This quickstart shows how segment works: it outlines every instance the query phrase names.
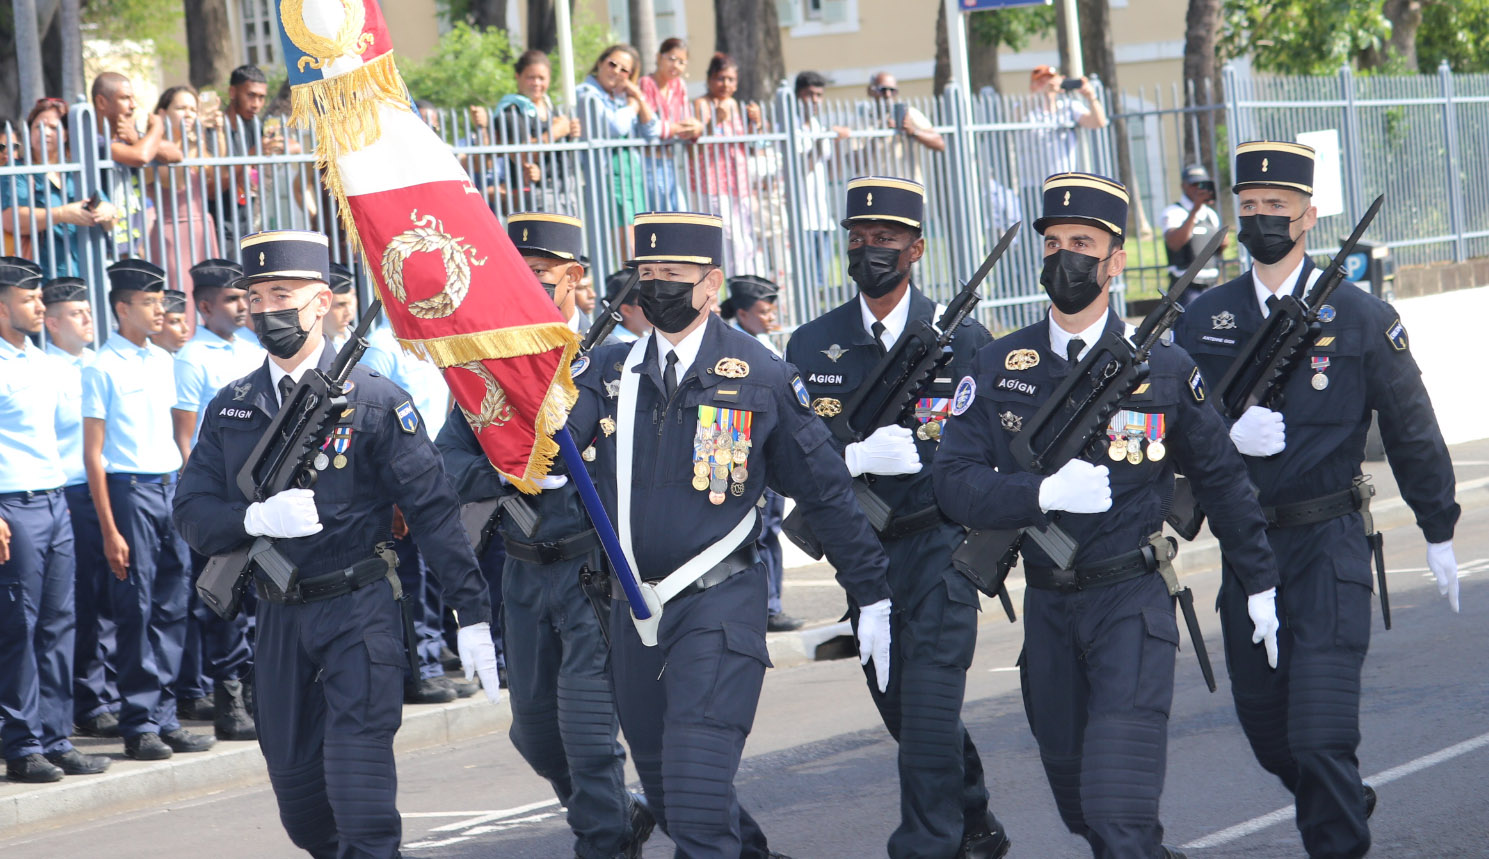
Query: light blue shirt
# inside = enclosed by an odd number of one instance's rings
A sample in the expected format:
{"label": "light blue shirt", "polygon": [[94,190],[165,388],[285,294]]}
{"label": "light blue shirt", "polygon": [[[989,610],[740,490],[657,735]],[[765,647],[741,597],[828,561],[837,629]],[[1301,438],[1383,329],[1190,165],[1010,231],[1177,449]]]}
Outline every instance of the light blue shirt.
{"label": "light blue shirt", "polygon": [[450,390],[440,370],[431,362],[423,360],[405,352],[387,326],[378,326],[369,337],[369,346],[362,358],[361,365],[390,379],[411,395],[413,402],[423,419],[426,431],[431,438],[437,437],[447,417],[450,406]]}
{"label": "light blue shirt", "polygon": [[66,477],[66,485],[71,486],[86,483],[86,473],[83,460],[82,420],[82,369],[92,363],[97,356],[92,348],[85,347],[79,355],[74,356],[57,347],[54,343],[49,343],[44,352],[57,363],[59,403],[56,421],[56,432],[59,454]]}
{"label": "light blue shirt", "polygon": [[65,484],[65,475],[59,455],[56,433],[56,417],[60,403],[58,388],[58,365],[27,339],[20,350],[0,338],[0,464],[0,492],[35,491],[57,489]]}
{"label": "light blue shirt", "polygon": [[254,343],[250,343],[235,334],[233,341],[226,341],[203,325],[198,325],[196,332],[174,357],[176,393],[175,410],[196,413],[196,421],[192,438],[193,446],[205,417],[207,407],[214,396],[227,384],[250,373],[265,361],[267,353]]}
{"label": "light blue shirt", "polygon": [[116,332],[109,337],[92,365],[83,370],[83,417],[105,420],[105,437],[102,451],[107,473],[162,474],[176,472],[182,465],[180,452],[175,442],[171,410],[177,399],[172,355],[147,341],[144,347],[137,347]]}

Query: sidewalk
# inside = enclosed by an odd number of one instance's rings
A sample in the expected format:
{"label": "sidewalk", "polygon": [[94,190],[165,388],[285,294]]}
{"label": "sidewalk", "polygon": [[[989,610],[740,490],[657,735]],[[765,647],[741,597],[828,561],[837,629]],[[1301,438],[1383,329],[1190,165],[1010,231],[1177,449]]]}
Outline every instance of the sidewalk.
{"label": "sidewalk", "polygon": [[[77,739],[81,751],[113,755],[115,763],[105,775],[69,777],[50,785],[23,785],[0,780],[0,835],[10,837],[134,809],[153,808],[206,794],[266,782],[267,774],[256,742],[221,742],[211,751],[154,762],[138,762],[123,758],[121,740]],[[825,562],[793,566],[788,559],[783,607],[808,623],[802,631],[768,635],[769,653],[777,669],[817,659],[851,655],[851,641],[833,639],[847,635],[847,624],[838,622],[845,609],[844,597]],[[473,698],[442,705],[407,705],[394,748],[400,754],[459,741],[508,728],[511,713],[506,700],[493,706],[480,693]],[[1452,446],[1459,502],[1465,509],[1489,505],[1489,438]],[[1366,462],[1378,491],[1371,509],[1381,530],[1411,524],[1414,517],[1401,499],[1386,462]],[[1181,575],[1214,568],[1219,562],[1219,549],[1207,531],[1181,549],[1176,564]],[[1006,617],[997,601],[984,599],[982,623],[1006,623]],[[1022,577],[1016,573],[1008,582],[1017,608],[1021,603]],[[187,722],[188,729],[211,731],[207,723]],[[819,645],[831,641],[830,647],[819,652]]]}

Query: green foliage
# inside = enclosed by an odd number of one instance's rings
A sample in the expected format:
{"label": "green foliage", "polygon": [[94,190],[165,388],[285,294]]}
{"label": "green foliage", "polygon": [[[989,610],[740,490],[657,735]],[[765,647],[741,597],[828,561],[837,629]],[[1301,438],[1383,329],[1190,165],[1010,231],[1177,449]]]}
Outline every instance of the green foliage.
{"label": "green foliage", "polygon": [[1053,5],[1035,6],[996,10],[983,10],[972,13],[968,28],[975,41],[981,45],[995,49],[1003,45],[1015,51],[1023,50],[1032,38],[1050,35],[1055,30],[1055,9]]}
{"label": "green foliage", "polygon": [[1227,56],[1250,55],[1257,70],[1282,74],[1321,75],[1333,74],[1343,65],[1350,63],[1363,49],[1383,45],[1390,32],[1390,23],[1382,14],[1380,0],[1226,0],[1222,13],[1221,48]]}
{"label": "green foliage", "polygon": [[1439,63],[1446,60],[1454,73],[1478,73],[1489,72],[1489,0],[1452,0],[1452,2],[1437,2],[1424,7],[1423,20],[1417,36],[1418,67],[1423,74],[1435,74]]}
{"label": "green foliage", "polygon": [[[572,27],[573,31],[572,36],[575,67],[573,71],[573,78],[576,83],[580,82],[588,75],[589,71],[604,49],[621,40],[608,28],[608,23],[596,18],[586,7],[577,11]],[[559,59],[556,51],[549,56],[556,75],[559,68]],[[555,83],[553,89],[561,94],[562,88]]]}
{"label": "green foliage", "polygon": [[141,42],[152,41],[157,54],[162,60],[176,60],[186,58],[186,47],[179,41],[184,15],[183,4],[177,0],[83,0],[81,12],[87,38],[109,41],[130,40]]}

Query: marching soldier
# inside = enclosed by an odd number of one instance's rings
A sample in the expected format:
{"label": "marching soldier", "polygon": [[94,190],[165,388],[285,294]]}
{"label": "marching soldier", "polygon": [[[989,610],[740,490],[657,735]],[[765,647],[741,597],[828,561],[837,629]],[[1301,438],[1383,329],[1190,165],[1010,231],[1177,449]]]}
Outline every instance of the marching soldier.
{"label": "marching soldier", "polygon": [[[1281,411],[1252,406],[1230,428],[1230,438],[1243,457],[1268,519],[1268,538],[1280,562],[1281,662],[1274,672],[1245,634],[1246,596],[1227,575],[1219,600],[1229,672],[1238,717],[1259,762],[1296,796],[1296,822],[1310,857],[1360,857],[1371,847],[1367,822],[1376,802],[1375,790],[1361,784],[1357,759],[1361,672],[1370,637],[1371,552],[1361,510],[1371,491],[1360,479],[1366,434],[1374,410],[1397,482],[1427,541],[1427,564],[1455,613],[1458,609],[1458,572],[1451,541],[1459,515],[1452,464],[1398,313],[1389,305],[1346,283],[1318,311],[1323,333],[1284,389]],[[1281,293],[1302,297],[1321,275],[1306,253],[1307,235],[1318,219],[1311,202],[1314,150],[1296,143],[1260,141],[1237,146],[1234,192],[1240,197],[1240,238],[1253,259],[1252,270],[1194,300],[1179,332],[1179,342],[1194,355],[1206,379],[1222,379]],[[1227,554],[1224,560],[1228,571],[1239,561]]]}
{"label": "marching soldier", "polygon": [[[892,617],[894,681],[885,689],[868,673],[870,692],[887,728],[900,745],[901,822],[887,846],[890,857],[1001,857],[1010,849],[1006,833],[990,811],[981,760],[960,718],[966,676],[975,648],[979,597],[972,583],[953,568],[950,557],[967,533],[938,509],[928,466],[935,457],[956,380],[970,373],[975,353],[993,339],[981,325],[968,318],[954,335],[952,363],[919,393],[914,429],[896,425],[880,428],[860,443],[833,442],[852,474],[891,508],[893,517],[878,534],[890,559],[889,581],[898,612]],[[939,322],[940,308],[912,284],[912,268],[922,255],[923,186],[902,179],[866,177],[848,183],[846,219],[849,273],[860,295],[795,331],[788,345],[787,360],[802,372],[816,413],[830,423],[856,391],[872,382],[872,371],[912,321]],[[850,607],[856,624],[862,607]]]}
{"label": "marching soldier", "polygon": [[1049,177],[1043,187],[1043,216],[1033,225],[1043,235],[1045,259],[1041,281],[1054,304],[1047,319],[1016,332],[979,351],[972,374],[959,381],[934,469],[936,496],[947,513],[970,529],[995,530],[1046,526],[1054,521],[1079,544],[1072,569],[1057,569],[1032,539],[1023,541],[1025,579],[1023,679],[1026,708],[1058,809],[1069,830],[1086,838],[1097,858],[1172,859],[1184,855],[1161,845],[1163,830],[1158,818],[1178,636],[1173,597],[1158,567],[1169,558],[1170,543],[1160,533],[1178,465],[1211,513],[1213,531],[1234,560],[1228,586],[1251,596],[1252,634],[1274,654],[1277,622],[1272,596],[1277,577],[1261,514],[1219,417],[1205,402],[1205,383],[1184,350],[1160,343],[1149,356],[1150,375],[1119,407],[1107,427],[1109,466],[1074,458],[1048,477],[1024,472],[1011,452],[1014,441],[1079,360],[1105,335],[1127,336],[1124,323],[1109,307],[1110,282],[1123,271],[1128,195],[1121,184],[1092,174],[1067,173]]}
{"label": "marching soldier", "polygon": [[0,462],[0,586],[7,594],[0,602],[0,740],[9,779],[27,783],[52,782],[68,775],[101,773],[109,767],[110,758],[77,752],[68,739],[72,725],[72,702],[74,537],[63,491],[66,475],[60,458],[56,429],[61,404],[58,371],[62,366],[29,341],[43,329],[42,269],[27,259],[0,256]]}
{"label": "marching soldier", "polygon": [[685,213],[638,215],[632,230],[640,270],[639,303],[654,332],[631,344],[602,347],[573,368],[580,396],[568,424],[578,444],[595,444],[597,484],[635,572],[657,601],[651,619],[636,624],[617,584],[611,613],[612,669],[621,723],[656,820],[686,858],[774,856],[757,824],[739,806],[732,783],[753,720],[768,659],[765,637],[767,581],[754,546],[763,491],[768,484],[804,508],[845,588],[864,612],[859,634],[861,656],[888,673],[890,600],[884,555],[853,499],[842,461],[827,444],[828,432],[811,413],[806,387],[788,364],[708,311],[722,285],[723,228],[719,216]]}
{"label": "marching soldier", "polygon": [[[464,411],[455,408],[438,439],[448,470],[464,503],[504,497],[504,504],[528,505],[537,518],[536,530],[526,533],[512,514],[499,517],[506,558],[501,584],[508,687],[512,709],[511,741],[531,767],[551,783],[567,811],[578,857],[637,857],[655,824],[644,804],[633,802],[625,789],[624,752],[616,740],[619,725],[609,678],[609,650],[599,619],[580,585],[583,572],[602,570],[600,542],[561,461],[540,481],[544,491],[529,500],[502,482],[482,450]],[[582,223],[575,217],[545,213],[519,213],[507,218],[508,235],[576,332],[580,317],[574,307],[574,292],[584,268],[578,261],[583,244]]]}
{"label": "marching soldier", "polygon": [[118,687],[122,699],[119,720],[127,756],[141,760],[162,760],[177,752],[201,752],[215,744],[215,737],[198,735],[179,726],[174,688],[183,655],[190,577],[189,551],[170,522],[170,510],[185,452],[173,436],[171,408],[176,402],[172,356],[148,340],[164,326],[164,270],[144,260],[126,259],[107,267],[111,286],[109,301],[119,326],[83,373],[84,458],[92,500],[100,524],[106,569],[100,570],[116,627]]}
{"label": "marching soldier", "polygon": [[333,294],[333,304],[323,323],[323,331],[333,349],[339,350],[346,341],[356,321],[358,306],[358,297],[356,293],[354,275],[350,269],[340,264],[332,262],[330,288]]}
{"label": "marching soldier", "polygon": [[183,291],[168,289],[163,291],[164,323],[161,331],[150,336],[151,342],[174,356],[189,341],[189,327],[187,319],[187,295]]}
{"label": "marching soldier", "polygon": [[492,696],[497,689],[488,597],[458,522],[457,500],[408,393],[361,366],[352,369],[346,408],[320,456],[314,489],[290,489],[253,504],[237,489],[236,476],[296,383],[311,368],[327,371],[333,359],[320,325],[330,307],[328,239],[319,232],[271,231],[243,238],[243,278],[254,329],[270,357],[259,369],[219,391],[209,406],[173,508],[177,525],[193,549],[205,555],[229,553],[258,536],[270,537],[299,574],[288,593],[280,591],[262,571],[255,570],[258,610],[254,681],[259,737],[283,824],[292,842],[318,859],[342,856],[397,857],[402,825],[397,809],[393,737],[401,722],[401,691],[408,662],[389,542],[394,502],[429,541],[429,556],[459,617],[462,660],[480,673]]}

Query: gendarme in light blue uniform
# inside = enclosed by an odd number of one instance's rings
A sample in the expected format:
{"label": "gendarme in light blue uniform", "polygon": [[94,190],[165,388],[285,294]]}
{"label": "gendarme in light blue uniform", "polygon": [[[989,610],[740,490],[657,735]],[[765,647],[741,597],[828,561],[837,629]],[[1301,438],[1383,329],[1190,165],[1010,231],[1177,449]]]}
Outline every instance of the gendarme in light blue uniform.
{"label": "gendarme in light blue uniform", "polygon": [[83,417],[105,420],[105,437],[102,451],[107,473],[162,474],[176,472],[183,463],[175,442],[170,408],[177,402],[173,360],[169,353],[147,341],[144,347],[138,347],[116,333],[103,346],[93,364],[83,370]]}
{"label": "gendarme in light blue uniform", "polygon": [[0,463],[0,492],[19,492],[57,489],[65,484],[65,476],[59,456],[55,425],[59,402],[57,365],[27,339],[20,350],[4,340],[0,340]]}
{"label": "gendarme in light blue uniform", "polygon": [[65,473],[67,486],[86,484],[86,476],[82,452],[82,381],[81,377],[82,369],[92,363],[97,356],[92,348],[84,348],[78,356],[71,355],[50,342],[44,352],[56,361],[57,385],[59,404],[56,416],[56,432],[59,456]]}
{"label": "gendarme in light blue uniform", "polygon": [[176,396],[174,409],[197,414],[192,439],[194,445],[203,422],[207,407],[218,391],[228,383],[247,375],[263,362],[266,352],[255,343],[250,342],[235,334],[233,341],[226,341],[203,325],[199,325],[193,337],[174,357]]}

